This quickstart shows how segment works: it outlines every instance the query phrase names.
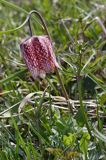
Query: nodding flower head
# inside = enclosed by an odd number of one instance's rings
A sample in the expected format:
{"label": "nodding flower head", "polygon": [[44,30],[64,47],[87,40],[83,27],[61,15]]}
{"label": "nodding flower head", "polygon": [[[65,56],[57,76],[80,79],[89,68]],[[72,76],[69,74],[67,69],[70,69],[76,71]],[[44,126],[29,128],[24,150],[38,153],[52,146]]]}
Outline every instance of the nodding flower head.
{"label": "nodding flower head", "polygon": [[32,74],[33,78],[35,79],[39,77],[44,78],[46,75],[46,73],[50,73],[55,71],[56,67],[60,67],[59,66],[57,62],[54,54],[53,51],[52,45],[50,39],[49,40],[48,36],[44,35],[45,36],[33,36],[23,41],[20,45],[21,51],[26,64],[29,70]]}

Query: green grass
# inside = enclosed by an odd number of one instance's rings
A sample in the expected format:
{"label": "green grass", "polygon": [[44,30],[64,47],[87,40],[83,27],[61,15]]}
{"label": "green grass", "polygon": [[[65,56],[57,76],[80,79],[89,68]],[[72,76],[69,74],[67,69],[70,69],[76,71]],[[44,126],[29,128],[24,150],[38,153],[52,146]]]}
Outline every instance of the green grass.
{"label": "green grass", "polygon": [[[71,160],[106,160],[106,127],[105,123],[106,117],[106,35],[97,21],[91,21],[98,16],[105,27],[106,10],[105,12],[106,0],[97,0],[90,1],[82,0],[58,0],[58,2],[46,0],[31,0],[21,1],[9,0],[11,1],[0,0],[0,79],[0,160]],[[61,86],[55,73],[48,75],[44,80],[33,80],[24,63],[19,46],[22,40],[29,36],[28,26],[23,23],[24,22],[29,11],[34,10],[34,9],[40,11],[45,20],[52,38],[54,46],[54,50],[58,61],[62,69],[59,72],[71,101],[74,110],[74,114],[71,114],[68,108],[67,103],[61,90]],[[32,29],[34,35],[40,35],[45,34],[41,26],[39,19],[33,16],[31,20]]]}

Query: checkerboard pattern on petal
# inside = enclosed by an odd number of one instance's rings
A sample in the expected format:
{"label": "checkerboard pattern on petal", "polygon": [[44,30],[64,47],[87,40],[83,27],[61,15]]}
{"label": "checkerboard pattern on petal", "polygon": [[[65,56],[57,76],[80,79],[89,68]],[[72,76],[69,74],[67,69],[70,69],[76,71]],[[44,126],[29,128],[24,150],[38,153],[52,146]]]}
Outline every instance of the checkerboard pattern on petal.
{"label": "checkerboard pattern on petal", "polygon": [[29,70],[32,74],[33,78],[35,79],[39,77],[44,78],[46,75],[46,73],[50,73],[55,71],[56,67],[59,67],[58,62],[57,64],[56,58],[53,52],[53,50],[51,42],[48,37],[48,36],[43,35],[45,36],[33,36],[23,41],[20,45],[20,46],[22,53],[24,59],[27,66]]}

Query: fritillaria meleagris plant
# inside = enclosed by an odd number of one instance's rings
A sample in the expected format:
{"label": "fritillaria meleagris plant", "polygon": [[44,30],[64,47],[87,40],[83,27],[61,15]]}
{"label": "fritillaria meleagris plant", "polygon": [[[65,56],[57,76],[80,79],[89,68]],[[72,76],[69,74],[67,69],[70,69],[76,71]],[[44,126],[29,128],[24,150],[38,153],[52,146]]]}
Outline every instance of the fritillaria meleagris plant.
{"label": "fritillaria meleagris plant", "polygon": [[[73,113],[73,111],[69,101],[69,98],[63,83],[58,70],[59,66],[56,60],[55,54],[54,54],[52,45],[52,41],[46,25],[43,18],[42,17],[39,12],[38,12],[34,10],[28,14],[27,21],[29,26],[30,32],[30,37],[24,40],[20,45],[21,51],[26,64],[30,72],[31,72],[34,79],[39,78],[39,77],[43,78],[45,77],[47,73],[51,73],[56,71],[60,84],[62,88],[63,93],[65,97],[68,102],[68,105],[71,112]],[[40,19],[46,32],[46,35],[34,36],[32,35],[32,31],[30,23],[30,18],[33,12],[34,13],[40,18]]]}

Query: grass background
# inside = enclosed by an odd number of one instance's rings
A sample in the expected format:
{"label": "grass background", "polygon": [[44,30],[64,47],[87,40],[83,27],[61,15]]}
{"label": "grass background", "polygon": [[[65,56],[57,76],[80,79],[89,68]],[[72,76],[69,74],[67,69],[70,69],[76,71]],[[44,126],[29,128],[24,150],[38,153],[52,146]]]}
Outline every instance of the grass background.
{"label": "grass background", "polygon": [[[80,160],[86,159],[93,160],[106,159],[106,127],[105,123],[106,117],[106,62],[106,35],[97,21],[92,22],[93,19],[98,16],[105,27],[106,23],[106,9],[105,11],[106,4],[105,0],[82,1],[76,0],[35,0],[18,1],[12,0],[7,1],[3,0],[0,0],[0,159],[3,160],[53,160],[66,160],[71,159]],[[55,73],[47,76],[47,78],[43,80],[33,80],[23,61],[19,46],[22,40],[29,36],[29,31],[27,25],[20,27],[26,18],[28,12],[35,9],[39,11],[44,17],[53,41],[55,54],[59,63],[62,68],[60,74],[66,89],[73,103],[72,103],[74,110],[74,115],[72,115],[68,109],[66,101],[62,93],[60,84],[59,84],[58,79]],[[33,16],[31,23],[33,27],[33,35],[40,35],[45,34],[37,18]],[[19,114],[19,109],[21,109],[21,113]]]}

